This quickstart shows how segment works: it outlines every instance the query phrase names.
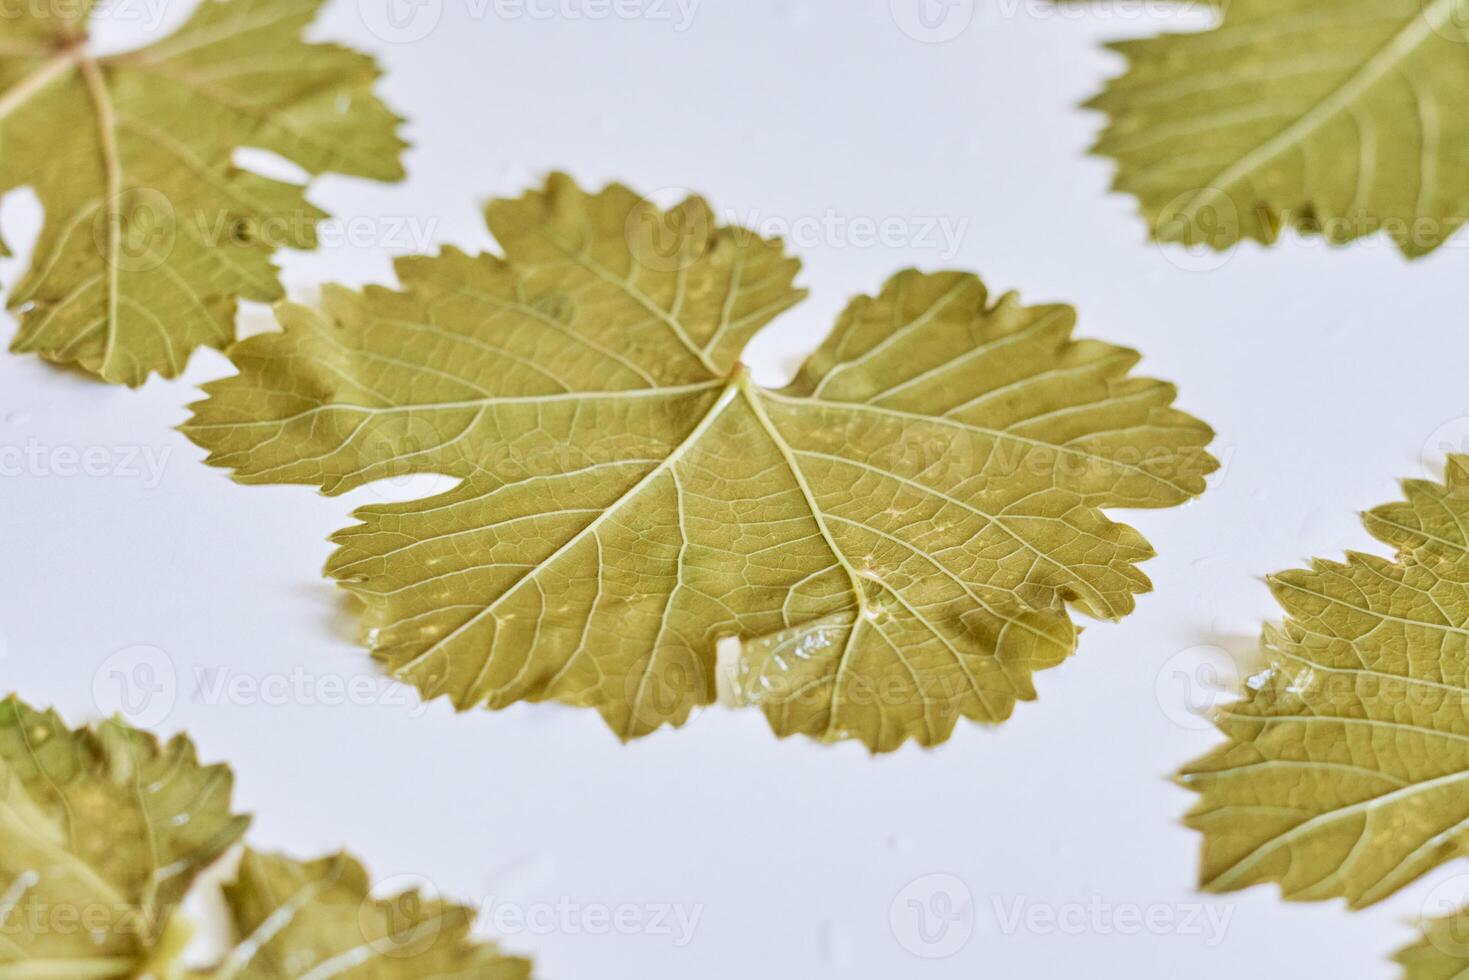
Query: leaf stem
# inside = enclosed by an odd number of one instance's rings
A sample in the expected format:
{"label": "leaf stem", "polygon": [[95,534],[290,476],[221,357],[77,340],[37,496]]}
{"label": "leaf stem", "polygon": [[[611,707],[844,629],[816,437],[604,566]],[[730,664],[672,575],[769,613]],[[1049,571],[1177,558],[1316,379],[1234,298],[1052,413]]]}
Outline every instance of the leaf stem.
{"label": "leaf stem", "polygon": [[60,51],[39,66],[37,70],[0,96],[0,121],[27,103],[52,82],[61,77],[81,60],[79,52],[81,48],[68,48]]}

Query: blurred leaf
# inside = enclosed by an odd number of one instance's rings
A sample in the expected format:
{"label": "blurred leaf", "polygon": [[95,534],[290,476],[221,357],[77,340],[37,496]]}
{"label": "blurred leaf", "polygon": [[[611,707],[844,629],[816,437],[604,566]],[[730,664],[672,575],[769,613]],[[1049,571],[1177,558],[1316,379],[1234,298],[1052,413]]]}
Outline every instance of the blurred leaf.
{"label": "blurred leaf", "polygon": [[12,697],[0,703],[0,950],[0,977],[129,977],[163,939],[172,913],[196,877],[244,833],[248,820],[229,811],[232,776],[224,766],[199,766],[191,743],[181,736],[160,747],[151,736],[114,721],[92,729],[69,730],[54,712],[36,712]]}
{"label": "blurred leaf", "polygon": [[1111,46],[1129,60],[1128,70],[1089,104],[1111,117],[1095,151],[1119,161],[1115,188],[1136,195],[1155,238],[1225,250],[1245,238],[1271,244],[1287,226],[1338,244],[1384,231],[1407,256],[1422,256],[1450,238],[1469,214],[1469,10],[1469,0],[1229,0],[1221,26],[1209,31],[1119,42]]}
{"label": "blurred leaf", "polygon": [[1402,975],[1405,980],[1460,980],[1469,969],[1469,910],[1459,909],[1447,915],[1423,922],[1423,936],[1419,941],[1397,952],[1394,961],[1406,967]]}
{"label": "blurred leaf", "polygon": [[1469,849],[1469,643],[1469,457],[1450,456],[1446,485],[1413,479],[1404,483],[1406,501],[1374,509],[1364,519],[1373,536],[1400,549],[1396,561],[1350,552],[1345,563],[1316,560],[1310,568],[1271,576],[1269,585],[1288,615],[1281,626],[1266,628],[1263,643],[1266,667],[1250,679],[1244,699],[1224,709],[1217,722],[1229,741],[1183,769],[1182,782],[1202,795],[1186,822],[1204,834],[1201,882],[1210,891],[1227,891],[1266,881],[1279,881],[1284,897],[1301,901],[1345,897],[1352,907],[1369,906]]}
{"label": "blurred leaf", "polygon": [[79,365],[108,381],[138,386],[153,372],[175,377],[198,345],[224,347],[233,337],[237,298],[271,302],[284,296],[271,257],[280,247],[315,248],[317,220],[325,217],[296,185],[262,177],[231,162],[241,146],[273,151],[315,175],[330,171],[382,180],[401,179],[399,121],[370,91],[378,72],[371,58],[335,45],[304,43],[299,36],[313,20],[321,0],[204,0],[179,31],[137,51],[95,58],[86,41],[90,4],[53,2],[21,4],[0,22],[0,191],[28,185],[38,194],[46,216],[30,268],[8,300],[22,321],[12,349]]}
{"label": "blurred leaf", "polygon": [[345,854],[305,863],[245,850],[235,882],[223,889],[239,942],[215,967],[188,972],[180,961],[190,926],[175,912],[197,878],[243,835],[249,819],[230,812],[231,773],[225,766],[199,766],[191,741],[180,735],[161,747],[152,737],[115,720],[89,729],[69,730],[54,712],[36,712],[13,697],[0,703],[0,979],[53,978],[60,980],[121,980],[125,978],[224,980],[420,980],[429,976],[462,980],[528,980],[531,965],[470,938],[473,910],[408,890],[382,899],[371,897],[367,875],[359,863]]}
{"label": "blurred leaf", "polygon": [[248,850],[243,854],[236,882],[224,888],[240,943],[217,967],[191,975],[199,980],[279,980],[283,978],[339,978],[343,980],[529,980],[530,961],[504,956],[493,945],[471,939],[474,910],[407,890],[381,900],[371,897],[369,877],[359,863],[345,853],[305,863]]}

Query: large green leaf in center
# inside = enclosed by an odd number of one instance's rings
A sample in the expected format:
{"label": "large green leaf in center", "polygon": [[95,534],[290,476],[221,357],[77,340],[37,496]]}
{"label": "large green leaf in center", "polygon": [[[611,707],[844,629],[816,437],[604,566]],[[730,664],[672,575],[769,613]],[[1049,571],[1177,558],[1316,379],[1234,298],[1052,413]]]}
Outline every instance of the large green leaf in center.
{"label": "large green leaf in center", "polygon": [[368,603],[368,643],[395,674],[462,707],[551,698],[596,707],[623,736],[642,735],[715,699],[715,641],[729,635],[744,641],[735,673],[741,695],[763,707],[779,733],[860,739],[875,750],[945,740],[959,716],[998,722],[1033,694],[1031,672],[1061,661],[1075,646],[1067,603],[1103,619],[1123,616],[1149,582],[1136,566],[1153,553],[1137,531],[1109,520],[1100,508],[1173,506],[1200,492],[1211,468],[1208,426],[1171,408],[1173,386],[1128,375],[1135,352],[1070,337],[1075,315],[1068,306],[1024,307],[1012,295],[993,301],[973,274],[900,272],[877,296],[857,298],[788,388],[760,389],[737,359],[754,332],[803,297],[780,243],[717,224],[697,198],[665,214],[619,185],[590,196],[559,176],[543,192],[489,205],[488,220],[506,256],[411,258],[397,264],[403,289],[328,290],[319,309],[283,307],[284,332],[249,339],[231,352],[241,374],[212,384],[185,431],[242,481],[309,483],[336,494],[389,475],[442,472],[463,482],[431,499],[362,509],[360,524],[340,532],[328,572]]}

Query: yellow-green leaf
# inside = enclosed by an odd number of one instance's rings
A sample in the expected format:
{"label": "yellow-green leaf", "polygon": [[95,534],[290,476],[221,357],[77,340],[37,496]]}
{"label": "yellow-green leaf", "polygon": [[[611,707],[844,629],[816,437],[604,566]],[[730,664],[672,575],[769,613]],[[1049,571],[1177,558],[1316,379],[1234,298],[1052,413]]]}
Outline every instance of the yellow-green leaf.
{"label": "yellow-green leaf", "polygon": [[281,307],[284,332],[253,337],[231,350],[239,375],[211,384],[184,431],[245,483],[307,483],[333,495],[393,474],[443,473],[463,481],[434,498],[359,510],[360,523],[337,534],[328,573],[367,602],[367,643],[394,674],[461,707],[550,699],[597,708],[624,738],[680,722],[716,696],[715,641],[728,635],[744,641],[734,671],[742,698],[763,708],[778,733],[859,739],[875,750],[944,741],[960,717],[999,722],[1033,692],[1031,672],[1064,660],[1076,642],[1067,604],[1099,618],[1119,619],[1150,584],[1137,566],[1153,552],[1137,531],[1107,519],[1101,508],[1176,506],[1204,489],[1210,428],[1173,408],[1173,386],[1129,375],[1135,352],[1071,336],[1075,313],[1067,306],[1024,307],[1012,294],[994,300],[973,274],[900,272],[876,296],[856,298],[787,388],[757,387],[738,358],[755,331],[803,297],[781,243],[715,223],[707,203],[693,198],[665,214],[619,185],[590,196],[559,175],[542,191],[489,205],[488,221],[506,254],[400,259],[401,291],[327,289],[320,308]]}
{"label": "yellow-green leaf", "polygon": [[402,177],[396,117],[370,92],[378,71],[369,57],[331,44],[306,44],[300,38],[322,0],[204,0],[179,31],[145,48],[114,56],[94,57],[85,34],[90,3],[22,3],[0,22],[0,191],[29,185],[38,195],[46,216],[29,270],[7,300],[22,320],[12,349],[79,365],[111,382],[139,385],[153,372],[175,377],[198,345],[224,346],[233,339],[237,298],[272,302],[283,295],[271,257],[278,248],[314,249],[321,211],[307,201],[301,186],[263,177],[231,162],[241,146],[273,151],[315,175],[330,171],[384,180]]}
{"label": "yellow-green leaf", "polygon": [[1427,920],[1422,924],[1423,934],[1420,940],[1396,953],[1393,960],[1404,967],[1403,980],[1462,980],[1469,968],[1469,911],[1462,908],[1444,916]]}
{"label": "yellow-green leaf", "polygon": [[1469,851],[1469,570],[1469,457],[1450,456],[1446,484],[1406,480],[1405,501],[1374,509],[1363,518],[1372,535],[1400,549],[1396,560],[1350,552],[1345,563],[1316,560],[1310,568],[1273,575],[1269,584],[1287,614],[1282,626],[1266,628],[1263,641],[1265,667],[1249,679],[1246,697],[1223,710],[1217,722],[1229,741],[1184,769],[1181,780],[1202,795],[1186,822],[1203,833],[1202,885],[1217,892],[1275,880],[1289,899],[1316,900],[1344,896],[1354,908],[1371,904],[1398,890],[1429,870]]}
{"label": "yellow-green leaf", "polygon": [[1469,212],[1469,0],[1230,0],[1221,26],[1213,30],[1113,44],[1129,61],[1128,70],[1089,104],[1111,117],[1095,151],[1118,160],[1116,188],[1137,196],[1156,239],[1225,249],[1244,239],[1273,243],[1285,227],[1322,235],[1335,244],[1384,231],[1409,257],[1427,253],[1452,236]]}
{"label": "yellow-green leaf", "polygon": [[247,850],[243,855],[235,882],[224,887],[239,942],[218,966],[192,974],[198,980],[276,980],[332,977],[338,980],[529,980],[532,965],[526,960],[504,956],[492,944],[471,938],[474,910],[409,889],[386,898],[372,898],[370,879],[360,863],[345,853],[307,862]]}
{"label": "yellow-green leaf", "polygon": [[161,747],[152,737],[116,720],[88,729],[69,729],[54,712],[38,712],[12,697],[0,703],[0,979],[119,980],[130,978],[217,980],[419,980],[428,976],[466,980],[528,980],[531,965],[472,938],[473,910],[411,889],[375,899],[361,864],[344,854],[306,862],[244,850],[235,881],[222,889],[235,931],[233,947],[210,968],[189,971],[181,960],[191,927],[176,910],[200,875],[242,837],[249,819],[231,812],[232,775],[226,766],[199,766],[191,741],[180,735]]}
{"label": "yellow-green leaf", "polygon": [[114,721],[90,730],[70,730],[54,713],[35,711],[13,698],[0,702],[0,936],[0,977],[63,977],[74,980],[131,976],[163,940],[172,912],[197,876],[243,834],[248,819],[230,813],[231,774],[223,766],[200,767],[191,744],[181,736],[160,747],[152,737]]}

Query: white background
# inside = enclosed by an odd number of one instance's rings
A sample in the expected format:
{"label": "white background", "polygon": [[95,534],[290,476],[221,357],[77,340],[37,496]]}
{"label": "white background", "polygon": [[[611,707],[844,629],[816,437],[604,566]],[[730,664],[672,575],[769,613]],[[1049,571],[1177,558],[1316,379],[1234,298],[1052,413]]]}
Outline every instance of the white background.
{"label": "white background", "polygon": [[[1038,0],[955,4],[944,44],[909,37],[884,1],[703,0],[682,30],[678,18],[591,19],[572,7],[541,20],[486,0],[428,0],[395,37],[379,0],[332,0],[317,33],[379,54],[388,72],[381,91],[411,121],[405,185],[323,178],[311,198],[364,231],[363,241],[281,256],[287,286],[299,298],[321,281],[391,282],[390,255],[415,248],[396,218],[438,244],[491,248],[478,205],[563,167],[586,184],[622,179],[642,190],[690,186],[745,221],[898,218],[909,240],[868,246],[831,231],[799,244],[813,298],[772,326],[750,355],[762,379],[779,380],[849,299],[902,267],[975,269],[994,287],[1079,307],[1082,333],[1141,349],[1144,372],[1179,383],[1180,406],[1215,425],[1224,468],[1203,500],[1177,510],[1129,515],[1161,552],[1146,568],[1157,588],[1122,625],[1090,625],[1075,659],[1037,678],[1040,697],[998,730],[962,723],[949,745],[873,759],[859,746],[776,740],[758,712],[711,708],[686,727],[622,747],[594,714],[542,704],[460,716],[397,691],[370,705],[268,704],[199,694],[200,670],[259,678],[375,676],[347,604],[320,575],[329,535],[357,506],[413,487],[369,488],[332,500],[301,487],[239,487],[175,431],[199,383],[231,372],[219,352],[197,353],[185,378],[128,392],[28,358],[0,355],[0,446],[103,447],[118,464],[132,446],[165,462],[160,476],[57,477],[34,469],[0,478],[0,683],[79,722],[115,709],[118,678],[149,680],[119,649],[148,644],[178,693],[149,703],[152,728],[192,733],[204,758],[233,764],[239,808],[256,814],[250,842],[305,857],[348,845],[382,878],[414,874],[467,901],[573,907],[676,904],[701,911],[693,937],[519,931],[504,944],[536,957],[541,978],[718,978],[1395,976],[1386,955],[1413,936],[1410,921],[1461,868],[1446,868],[1369,911],[1281,902],[1274,886],[1206,900],[1194,891],[1199,839],[1178,824],[1192,797],[1167,776],[1217,740],[1187,708],[1208,694],[1190,647],[1245,649],[1275,609],[1260,576],[1347,548],[1374,548],[1356,518],[1469,434],[1463,290],[1469,235],[1415,265],[1375,240],[1341,251],[1298,240],[1268,251],[1248,245],[1202,272],[1197,257],[1149,245],[1131,200],[1108,192],[1111,164],[1085,154],[1102,120],[1077,106],[1122,66],[1101,42],[1206,21],[1139,5],[1061,14]],[[155,9],[168,27],[187,11],[122,0],[97,31],[109,45],[145,35]],[[925,946],[909,898],[932,911],[968,892],[974,916]],[[6,198],[0,220],[23,254],[36,229],[37,205],[24,190]],[[1108,913],[1152,907],[1166,934],[1124,934]],[[925,218],[965,226],[953,255],[917,235]],[[9,286],[26,254],[0,265]],[[1069,925],[1045,929],[1048,908]]]}

